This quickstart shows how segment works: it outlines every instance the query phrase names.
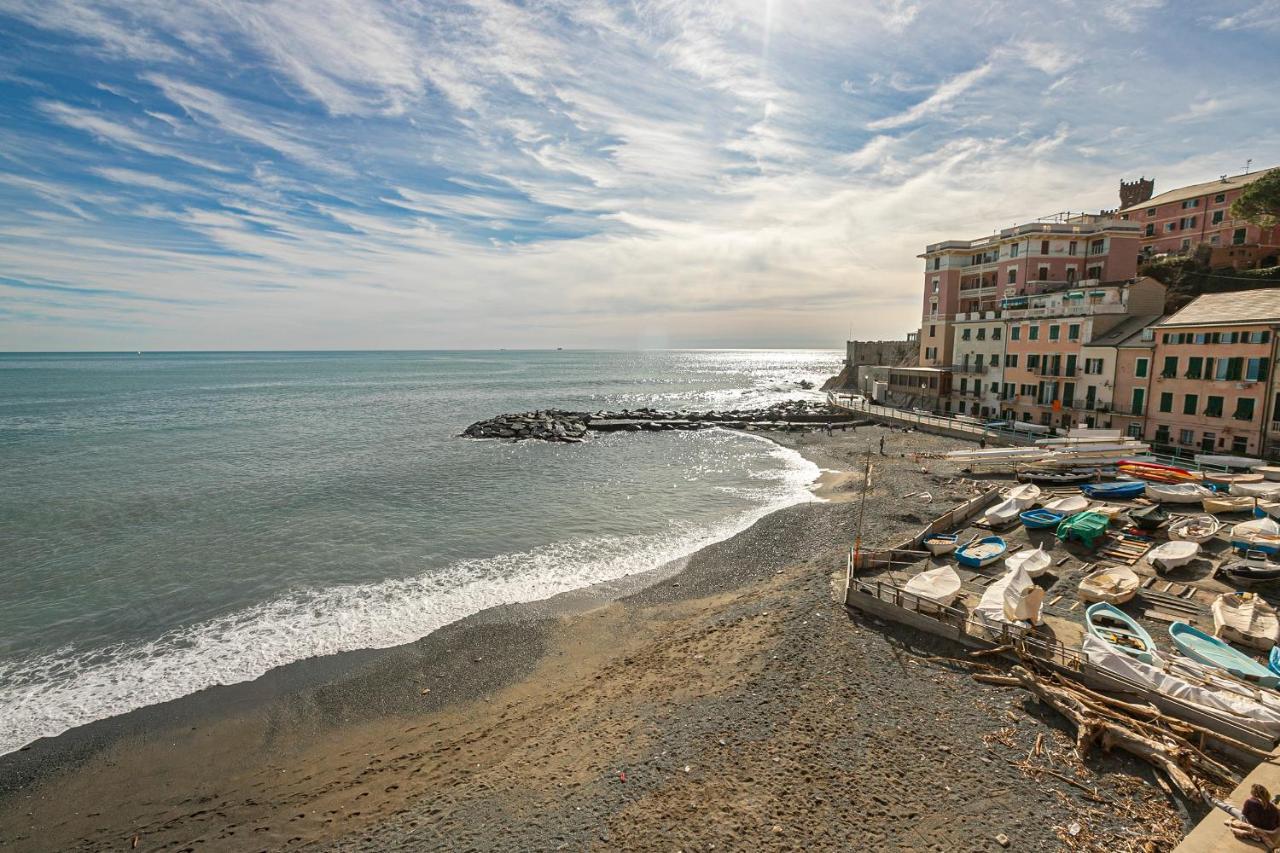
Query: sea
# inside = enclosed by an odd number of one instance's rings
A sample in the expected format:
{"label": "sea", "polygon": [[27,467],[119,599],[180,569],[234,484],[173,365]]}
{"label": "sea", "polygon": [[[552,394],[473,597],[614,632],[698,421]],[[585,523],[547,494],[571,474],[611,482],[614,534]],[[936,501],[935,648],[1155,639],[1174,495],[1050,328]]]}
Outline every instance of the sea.
{"label": "sea", "polygon": [[798,388],[801,379],[818,383],[840,368],[838,351],[547,351],[0,354],[0,754],[86,723],[218,685],[246,681],[301,658],[409,643],[446,624],[495,605],[525,602],[655,569],[744,529],[770,511],[808,500],[819,469],[802,457],[763,438],[724,430],[599,436],[580,446],[459,439],[465,425],[499,413],[554,408],[592,411],[628,407],[732,409],[821,396]]}

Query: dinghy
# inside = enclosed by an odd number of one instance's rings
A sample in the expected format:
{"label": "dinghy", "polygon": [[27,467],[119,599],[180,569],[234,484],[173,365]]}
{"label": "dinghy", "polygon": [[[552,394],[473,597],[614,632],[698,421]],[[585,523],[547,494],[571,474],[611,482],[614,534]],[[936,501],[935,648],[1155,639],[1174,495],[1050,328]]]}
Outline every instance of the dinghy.
{"label": "dinghy", "polygon": [[1105,602],[1118,605],[1127,602],[1135,596],[1141,582],[1140,577],[1130,568],[1123,566],[1111,566],[1096,571],[1083,578],[1080,582],[1078,592],[1081,599],[1087,602]]}
{"label": "dinghy", "polygon": [[1100,499],[1112,499],[1116,500],[1133,498],[1142,495],[1146,487],[1146,483],[1140,480],[1128,480],[1108,483],[1087,484],[1080,486],[1081,491],[1089,497]]}
{"label": "dinghy", "polygon": [[921,598],[943,606],[950,606],[961,592],[961,578],[952,566],[948,565],[920,573],[906,583],[903,590]]}
{"label": "dinghy", "polygon": [[1007,545],[1004,539],[998,536],[989,536],[974,542],[972,541],[955,551],[958,564],[973,568],[980,568],[991,564],[1001,559],[1007,550]]}
{"label": "dinghy", "polygon": [[1045,590],[1034,583],[1024,569],[1014,568],[990,585],[973,611],[976,618],[989,624],[1010,623],[1028,623],[1036,625],[1041,623],[1041,611]]}
{"label": "dinghy", "polygon": [[1187,564],[1197,556],[1200,549],[1198,544],[1193,542],[1173,540],[1159,545],[1147,553],[1146,559],[1159,573]]}
{"label": "dinghy", "polygon": [[1262,465],[1250,469],[1253,473],[1260,474],[1268,481],[1280,481],[1280,466]]}
{"label": "dinghy", "polygon": [[1141,529],[1149,531],[1157,529],[1168,521],[1170,515],[1158,505],[1153,505],[1133,510],[1128,513],[1133,523]]}
{"label": "dinghy", "polygon": [[1234,525],[1231,531],[1230,540],[1232,547],[1244,550],[1259,550],[1271,555],[1280,552],[1280,524],[1267,516]]}
{"label": "dinghy", "polygon": [[1048,570],[1052,560],[1051,556],[1041,546],[1033,550],[1019,552],[1005,558],[1005,565],[1010,568],[1022,568],[1032,579],[1041,576]]}
{"label": "dinghy", "polygon": [[1018,505],[1019,512],[1031,508],[1040,497],[1041,491],[1039,487],[1030,483],[1014,487],[1003,492],[1002,496],[1007,500],[1012,501]]}
{"label": "dinghy", "polygon": [[1107,602],[1099,602],[1089,606],[1084,614],[1088,634],[1100,639],[1116,649],[1145,663],[1151,664],[1157,647],[1148,632],[1139,624],[1120,609]]}
{"label": "dinghy", "polygon": [[1051,500],[1043,505],[1043,509],[1059,513],[1068,516],[1088,509],[1090,503],[1084,496],[1072,495]]}
{"label": "dinghy", "polygon": [[1210,515],[1196,515],[1178,519],[1170,524],[1167,532],[1170,539],[1201,544],[1205,543],[1212,539],[1221,528],[1222,524]]}
{"label": "dinghy", "polygon": [[1218,570],[1236,583],[1247,585],[1258,583],[1273,581],[1280,579],[1280,563],[1274,562],[1267,559],[1267,554],[1262,551],[1247,551],[1243,559],[1225,564]]}
{"label": "dinghy", "polygon": [[1257,500],[1254,511],[1255,517],[1261,517],[1265,515],[1274,519],[1280,520],[1280,501]]}
{"label": "dinghy", "polygon": [[1240,496],[1262,498],[1273,500],[1280,496],[1280,482],[1264,481],[1255,483],[1251,482],[1233,483],[1230,487],[1230,494]]}
{"label": "dinghy", "polygon": [[1062,513],[1044,509],[1033,509],[1021,513],[1020,518],[1024,526],[1029,529],[1042,529],[1055,527],[1066,516]]}
{"label": "dinghy", "polygon": [[1224,473],[1208,472],[1204,474],[1204,481],[1219,485],[1230,486],[1242,483],[1258,483],[1264,480],[1263,474],[1249,473]]}
{"label": "dinghy", "polygon": [[1275,608],[1252,592],[1233,592],[1218,596],[1211,606],[1215,627],[1215,636],[1248,647],[1263,650],[1272,649],[1280,640],[1280,619]]}
{"label": "dinghy", "polygon": [[955,534],[948,534],[936,533],[925,537],[921,543],[928,549],[930,553],[936,556],[949,554],[956,550],[958,543],[958,536]]}
{"label": "dinghy", "polygon": [[1173,622],[1168,630],[1173,643],[1183,654],[1201,663],[1224,670],[1239,678],[1268,687],[1274,687],[1280,683],[1280,676],[1260,664],[1247,655],[1233,648],[1223,641],[1198,630],[1183,621]]}
{"label": "dinghy", "polygon": [[1010,498],[998,503],[987,509],[982,519],[983,523],[991,527],[996,528],[1009,524],[1016,518],[1024,508],[1018,501]]}
{"label": "dinghy", "polygon": [[1256,499],[1244,496],[1215,495],[1210,497],[1205,497],[1202,501],[1202,505],[1205,511],[1214,514],[1252,511]]}
{"label": "dinghy", "polygon": [[1212,496],[1212,491],[1194,483],[1177,483],[1173,484],[1159,483],[1148,483],[1146,490],[1146,496],[1152,500],[1163,503],[1185,503],[1198,504],[1206,497]]}

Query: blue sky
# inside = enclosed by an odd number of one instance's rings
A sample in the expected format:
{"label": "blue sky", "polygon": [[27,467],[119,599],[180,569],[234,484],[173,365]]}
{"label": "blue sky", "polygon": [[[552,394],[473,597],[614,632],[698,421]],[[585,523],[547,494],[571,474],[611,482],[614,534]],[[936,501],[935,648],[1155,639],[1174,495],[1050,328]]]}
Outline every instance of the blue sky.
{"label": "blue sky", "polygon": [[1280,162],[1280,104],[1275,97],[1280,2],[1007,2],[733,2],[419,2],[358,0],[0,0],[0,350],[596,346],[840,346],[846,335],[895,337],[919,324],[919,252],[927,241],[977,236],[1016,221],[1065,209],[1114,207],[1120,177],[1155,176],[1158,190]]}

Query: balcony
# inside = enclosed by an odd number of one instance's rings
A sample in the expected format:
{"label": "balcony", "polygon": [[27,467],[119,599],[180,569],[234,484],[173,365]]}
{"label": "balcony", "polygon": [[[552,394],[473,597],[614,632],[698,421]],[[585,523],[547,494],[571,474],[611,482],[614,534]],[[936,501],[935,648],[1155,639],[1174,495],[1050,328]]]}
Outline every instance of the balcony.
{"label": "balcony", "polygon": [[986,365],[963,363],[961,364],[953,364],[949,368],[953,374],[983,374],[989,369]]}

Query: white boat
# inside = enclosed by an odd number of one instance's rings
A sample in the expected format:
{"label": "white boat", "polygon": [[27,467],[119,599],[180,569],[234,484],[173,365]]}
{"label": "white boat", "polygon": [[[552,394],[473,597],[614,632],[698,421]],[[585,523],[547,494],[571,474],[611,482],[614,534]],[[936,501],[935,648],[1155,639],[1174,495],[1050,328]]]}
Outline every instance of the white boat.
{"label": "white boat", "polygon": [[1276,501],[1258,500],[1256,506],[1260,509],[1268,516],[1274,519],[1280,519],[1280,501]]}
{"label": "white boat", "polygon": [[1044,504],[1043,508],[1069,516],[1087,509],[1090,503],[1089,500],[1081,495],[1072,495],[1052,500]]}
{"label": "white boat", "polygon": [[1237,524],[1232,528],[1229,539],[1234,547],[1261,550],[1269,554],[1280,552],[1280,523],[1268,516]]}
{"label": "white boat", "polygon": [[1042,545],[1033,550],[1025,550],[1014,554],[1005,558],[1005,565],[1011,569],[1020,568],[1033,578],[1043,575],[1048,569],[1052,561],[1051,556],[1044,550]]}
{"label": "white boat", "polygon": [[1034,582],[1024,569],[1014,568],[988,587],[973,612],[975,617],[990,624],[1009,623],[1028,623],[1036,625],[1041,624],[1041,611],[1045,591]]}
{"label": "white boat", "polygon": [[1146,556],[1147,561],[1159,571],[1166,571],[1187,564],[1197,556],[1200,549],[1196,542],[1181,540],[1175,540],[1163,543],[1152,549]]}
{"label": "white boat", "polygon": [[1132,599],[1136,594],[1141,582],[1140,578],[1133,570],[1123,566],[1112,566],[1095,571],[1081,580],[1079,586],[1079,597],[1086,602],[1104,601],[1116,605],[1122,604]]}
{"label": "white boat", "polygon": [[1280,642],[1280,619],[1275,608],[1252,592],[1233,592],[1218,596],[1212,605],[1216,636],[1224,640],[1264,651],[1268,651]]}
{"label": "white boat", "polygon": [[1016,519],[1024,508],[1017,500],[1009,498],[989,508],[983,517],[984,523],[992,527],[999,527],[1010,523]]}
{"label": "white boat", "polygon": [[920,573],[907,582],[902,589],[907,592],[941,605],[948,606],[958,597],[961,587],[961,578],[952,566],[948,565]]}
{"label": "white boat", "polygon": [[1173,484],[1149,482],[1146,487],[1145,494],[1149,499],[1162,503],[1188,503],[1199,504],[1204,498],[1212,495],[1211,490],[1193,483],[1177,483]]}
{"label": "white boat", "polygon": [[1235,482],[1229,486],[1230,494],[1240,496],[1273,499],[1280,497],[1280,482],[1265,480],[1261,482]]}
{"label": "white boat", "polygon": [[1041,489],[1033,483],[1027,483],[1009,489],[1003,492],[1002,496],[1008,500],[1015,502],[1018,506],[1019,511],[1031,508],[1039,498],[1041,494]]}
{"label": "white boat", "polygon": [[1219,494],[1202,499],[1202,506],[1206,512],[1215,514],[1219,513],[1248,512],[1253,509],[1256,499],[1244,496],[1229,496]]}
{"label": "white boat", "polygon": [[1179,519],[1170,523],[1167,530],[1169,539],[1203,544],[1211,540],[1222,527],[1221,523],[1211,515],[1205,514],[1200,514]]}
{"label": "white boat", "polygon": [[1267,481],[1280,481],[1280,466],[1264,465],[1252,467],[1251,471],[1254,473],[1262,474]]}
{"label": "white boat", "polygon": [[933,555],[937,556],[949,554],[955,551],[959,544],[958,539],[959,537],[955,534],[933,534],[922,539],[922,543]]}

